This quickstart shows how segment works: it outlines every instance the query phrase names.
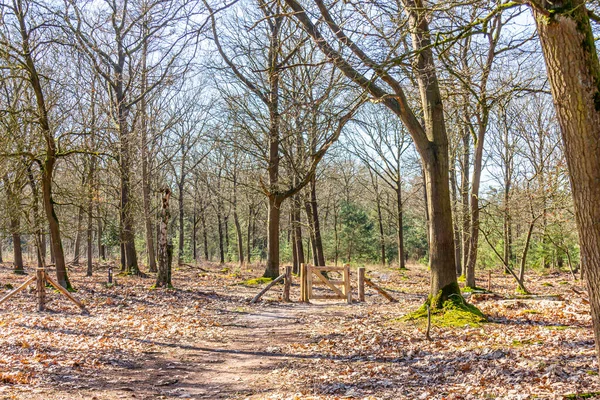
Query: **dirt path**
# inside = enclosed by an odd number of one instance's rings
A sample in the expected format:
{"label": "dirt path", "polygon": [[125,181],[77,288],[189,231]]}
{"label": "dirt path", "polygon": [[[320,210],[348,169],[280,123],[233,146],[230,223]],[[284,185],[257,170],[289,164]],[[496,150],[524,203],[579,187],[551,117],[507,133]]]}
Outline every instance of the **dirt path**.
{"label": "dirt path", "polygon": [[[227,399],[265,399],[272,392],[292,390],[294,388],[286,388],[284,383],[273,381],[268,374],[294,355],[280,353],[282,346],[289,342],[299,343],[306,342],[307,338],[303,333],[308,327],[308,320],[304,317],[309,307],[295,303],[293,306],[269,306],[237,312],[225,318],[229,321],[223,324],[224,334],[218,340],[172,344],[168,343],[152,343],[159,345],[161,351],[146,354],[136,363],[120,365],[121,374],[102,375],[78,376],[75,381],[63,376],[52,392],[44,391],[46,398],[59,399],[98,399],[131,398],[153,399],[158,398]],[[311,306],[311,312],[319,312],[323,307]]]}

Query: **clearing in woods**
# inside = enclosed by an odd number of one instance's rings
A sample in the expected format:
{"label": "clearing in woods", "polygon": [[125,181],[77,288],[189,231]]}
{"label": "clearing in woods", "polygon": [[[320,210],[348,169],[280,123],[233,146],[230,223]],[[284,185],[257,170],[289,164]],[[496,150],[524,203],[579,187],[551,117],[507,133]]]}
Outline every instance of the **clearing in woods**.
{"label": "clearing in woods", "polygon": [[[240,270],[233,266],[202,264],[204,271],[186,266],[174,270],[174,290],[150,290],[153,279],[117,277],[117,286],[105,287],[106,270],[96,271],[94,278],[85,278],[85,267],[75,267],[70,274],[79,298],[85,302],[92,315],[81,315],[75,305],[48,291],[48,312],[36,313],[35,292],[25,291],[0,308],[0,399],[153,399],[157,398],[238,399],[394,399],[563,398],[567,395],[600,392],[589,308],[580,282],[573,282],[566,273],[531,276],[528,287],[538,296],[515,298],[512,278],[494,272],[491,289],[500,296],[471,299],[489,318],[490,323],[468,327],[432,327],[432,342],[424,339],[425,326],[398,318],[422,305],[430,277],[425,267],[411,264],[408,271],[370,270],[369,275],[400,301],[392,304],[367,288],[366,303],[348,305],[341,301],[315,301],[310,305],[298,303],[299,285],[292,287],[292,305],[280,302],[282,284],[269,291],[257,305],[247,303],[263,286],[240,285],[241,280],[261,275],[262,267]],[[26,278],[12,274],[10,264],[0,265],[1,297]],[[352,271],[354,300],[356,293],[356,269]],[[477,286],[487,286],[487,276]]]}

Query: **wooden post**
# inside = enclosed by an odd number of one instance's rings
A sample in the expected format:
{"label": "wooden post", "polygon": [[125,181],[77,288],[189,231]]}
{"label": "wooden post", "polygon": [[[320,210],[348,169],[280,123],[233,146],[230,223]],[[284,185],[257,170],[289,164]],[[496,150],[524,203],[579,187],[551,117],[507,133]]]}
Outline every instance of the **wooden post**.
{"label": "wooden post", "polygon": [[347,265],[345,265],[343,273],[344,277],[344,294],[346,295],[348,304],[352,304],[352,295],[351,291],[350,274],[350,267],[347,263]]}
{"label": "wooden post", "polygon": [[365,268],[363,267],[359,267],[358,270],[358,280],[357,278],[358,294],[359,302],[365,302],[364,284],[365,272]]}
{"label": "wooden post", "polygon": [[300,302],[306,302],[308,301],[307,296],[307,287],[306,289],[307,283],[307,279],[306,274],[307,276],[306,269],[306,265],[303,263],[301,263],[300,268],[301,288],[300,298]]}
{"label": "wooden post", "polygon": [[313,279],[313,272],[310,265],[306,265],[306,274],[307,286],[306,284],[307,292],[307,301],[309,301],[313,296],[312,290],[313,286],[312,277]]}
{"label": "wooden post", "polygon": [[285,271],[283,299],[286,302],[290,302],[290,293],[292,274],[292,267],[290,266],[285,266]]}
{"label": "wooden post", "polygon": [[36,280],[38,307],[38,311],[45,311],[45,272],[44,268],[38,268],[36,271]]}
{"label": "wooden post", "polygon": [[491,271],[488,271],[488,292],[491,292],[491,273],[492,275]]}

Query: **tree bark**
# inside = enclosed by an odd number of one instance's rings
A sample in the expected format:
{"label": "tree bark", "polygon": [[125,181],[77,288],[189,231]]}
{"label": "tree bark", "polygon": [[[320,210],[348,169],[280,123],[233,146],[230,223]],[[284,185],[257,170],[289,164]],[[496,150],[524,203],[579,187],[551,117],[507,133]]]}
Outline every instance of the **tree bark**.
{"label": "tree bark", "polygon": [[268,210],[267,233],[267,263],[264,275],[262,276],[274,279],[279,276],[279,253],[280,249],[279,236],[280,214],[281,203],[275,195],[268,197]]}
{"label": "tree bark", "polygon": [[598,358],[600,363],[600,223],[600,184],[600,116],[600,67],[592,31],[584,0],[556,1],[554,6],[546,1],[531,3],[544,55],[558,119],[561,128],[565,152],[571,183],[580,243],[582,268],[587,284]]}
{"label": "tree bark", "polygon": [[184,180],[183,176],[184,172],[184,166],[183,168],[184,161],[182,161],[181,174],[183,175],[179,178],[181,179],[178,186],[178,200],[179,230],[178,257],[178,264],[183,264],[184,246]]}
{"label": "tree bark", "polygon": [[312,177],[310,184],[310,203],[312,214],[312,222],[314,231],[315,245],[315,250],[317,263],[315,264],[318,266],[325,266],[325,259],[322,241],[321,232],[320,221],[318,211],[318,206],[316,190],[316,175]]}
{"label": "tree bark", "polygon": [[159,234],[160,233],[158,263],[158,272],[155,287],[167,287],[171,286],[171,273],[172,251],[172,245],[170,245],[168,237],[168,229],[170,217],[169,202],[171,193],[170,189],[166,188],[163,190],[160,225]]}
{"label": "tree bark", "polygon": [[[77,228],[74,246],[73,259],[73,265],[79,265],[80,260],[81,246],[82,227],[83,221],[83,215],[84,211],[83,207],[79,206],[78,205],[77,224]],[[85,184],[85,179],[82,183]]]}

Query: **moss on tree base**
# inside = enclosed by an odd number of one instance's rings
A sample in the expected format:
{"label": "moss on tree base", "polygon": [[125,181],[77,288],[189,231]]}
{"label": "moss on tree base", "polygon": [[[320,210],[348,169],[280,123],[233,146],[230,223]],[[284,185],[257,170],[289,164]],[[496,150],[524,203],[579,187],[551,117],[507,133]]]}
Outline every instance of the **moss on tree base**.
{"label": "moss on tree base", "polygon": [[452,283],[440,290],[436,296],[430,296],[424,304],[417,310],[404,316],[401,320],[408,321],[422,320],[426,322],[427,316],[427,311],[428,305],[431,309],[431,321],[434,326],[455,327],[459,327],[470,326],[475,327],[487,321],[485,315],[475,306],[466,302],[460,293],[460,290],[457,283]]}

